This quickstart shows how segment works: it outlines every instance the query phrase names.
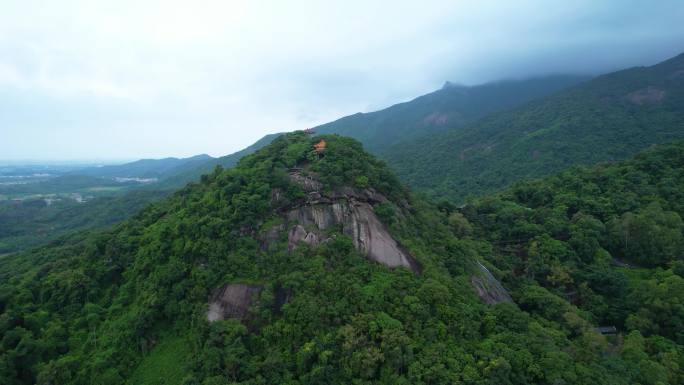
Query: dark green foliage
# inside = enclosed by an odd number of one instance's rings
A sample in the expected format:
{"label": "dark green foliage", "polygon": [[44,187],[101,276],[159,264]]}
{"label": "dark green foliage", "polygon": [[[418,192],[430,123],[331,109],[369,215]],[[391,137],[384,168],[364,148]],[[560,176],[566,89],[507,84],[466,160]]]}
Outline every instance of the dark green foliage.
{"label": "dark green foliage", "polygon": [[386,224],[393,224],[397,219],[396,215],[397,213],[397,208],[392,204],[388,202],[379,204],[374,207],[374,212],[378,218],[379,218]]}
{"label": "dark green foliage", "polygon": [[389,198],[396,201],[402,199],[405,193],[404,189],[391,171],[385,167],[383,162],[363,151],[361,144],[355,140],[335,135],[325,135],[320,137],[327,141],[327,148],[320,160],[313,163],[311,169],[320,176],[321,181],[330,187],[353,186],[361,188],[372,187],[384,194]]}
{"label": "dark green foliage", "polygon": [[[585,312],[584,318],[603,325],[615,325],[622,330],[634,330],[655,340],[665,337],[670,348],[678,351],[684,340],[682,302],[684,298],[684,281],[681,276],[684,253],[682,216],[684,208],[681,193],[684,189],[684,142],[650,148],[629,161],[586,168],[573,168],[557,176],[532,182],[521,182],[498,195],[477,200],[462,209],[463,214],[474,224],[476,236],[486,238],[494,245],[493,260],[514,290],[516,301],[523,309],[559,322],[565,319],[569,300]],[[650,373],[664,363],[656,363],[644,355]],[[664,373],[665,382],[681,376],[679,370],[674,377]],[[638,266],[649,267],[658,269],[643,269]]]}
{"label": "dark green foliage", "polygon": [[627,256],[636,263],[645,266],[661,266],[682,257],[684,250],[684,240],[683,236],[684,224],[679,213],[672,211],[665,211],[657,200],[647,206],[635,212],[628,212],[610,221],[611,248],[616,254]]}
{"label": "dark green foliage", "polygon": [[0,254],[18,251],[53,240],[70,232],[100,229],[128,218],[138,212],[150,203],[161,199],[171,193],[160,191],[133,191],[120,196],[113,196],[99,197],[83,203],[79,203],[68,199],[48,204],[42,199],[17,202],[8,201],[0,202]]}
{"label": "dark green foliage", "polygon": [[405,182],[432,195],[462,201],[469,195],[494,191],[523,178],[534,178],[555,173],[577,164],[590,165],[600,162],[628,158],[652,144],[663,143],[684,137],[684,75],[684,54],[654,66],[629,69],[601,76],[554,95],[527,104],[515,109],[494,114],[469,125],[399,143],[380,154]]}
{"label": "dark green foliage", "polygon": [[[597,224],[604,218],[575,199],[578,208],[558,210],[552,234],[542,237],[542,225],[529,219],[535,211],[510,197],[494,198],[480,206],[466,207],[462,216],[442,211],[405,191],[381,163],[363,152],[358,142],[337,136],[324,136],[329,146],[321,156],[311,156],[311,146],[321,139],[300,132],[279,137],[272,144],[240,161],[234,169],[216,171],[108,231],[64,238],[44,248],[2,257],[0,267],[0,384],[85,384],[156,383],[152,373],[174,368],[177,384],[374,384],[560,384],[628,384],[655,379],[676,383],[681,379],[682,355],[675,330],[649,312],[680,315],[674,301],[663,313],[660,296],[678,294],[680,282],[664,275],[669,287],[650,302],[633,293],[634,300],[649,303],[646,314],[637,313],[627,324],[660,326],[622,341],[608,341],[593,331],[590,310],[579,310],[551,288],[536,285],[533,278],[545,274],[540,263],[521,284],[502,266],[500,271],[512,283],[521,308],[509,303],[488,307],[475,296],[469,281],[477,257],[490,254],[498,247],[478,239],[487,228],[495,245],[511,236],[536,238],[538,259],[549,251],[562,269],[568,261],[583,263],[572,250],[587,243],[584,255],[600,254],[609,231]],[[289,180],[287,170],[294,165],[318,176],[326,189],[363,183],[387,196],[390,202],[374,207],[395,238],[422,264],[421,275],[406,269],[391,269],[368,260],[355,249],[351,238],[333,230],[331,240],[315,248],[302,246],[289,252],[284,238],[264,252],[258,237],[260,230],[278,223],[278,213],[303,197],[301,188]],[[206,314],[210,293],[226,283],[262,284],[263,291],[244,324],[233,320],[207,323]],[[576,246],[554,243],[555,231],[575,240]],[[610,277],[610,292],[625,290],[619,279]],[[543,202],[555,199],[551,186]],[[589,276],[586,280],[603,284],[600,277]],[[274,191],[280,191],[284,198],[272,200]],[[678,211],[662,201],[663,210]],[[502,258],[503,265],[516,263]]]}

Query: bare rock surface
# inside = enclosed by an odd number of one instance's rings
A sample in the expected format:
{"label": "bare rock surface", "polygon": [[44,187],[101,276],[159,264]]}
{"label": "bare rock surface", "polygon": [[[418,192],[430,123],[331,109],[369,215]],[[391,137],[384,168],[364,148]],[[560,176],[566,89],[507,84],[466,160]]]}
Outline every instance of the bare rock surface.
{"label": "bare rock surface", "polygon": [[293,251],[300,242],[305,242],[304,243],[314,247],[317,246],[327,240],[318,233],[313,231],[309,232],[301,225],[297,225],[291,229],[288,235],[288,250]]}
{"label": "bare rock surface", "polygon": [[[320,190],[321,186],[306,179],[298,178],[295,173],[290,173],[292,180],[306,188],[318,187],[318,190],[310,190],[305,202],[286,211],[284,215],[287,223],[292,223],[296,224],[288,234],[288,249],[293,250],[300,241],[313,246],[318,245],[326,240],[323,231],[332,227],[341,225],[343,233],[351,237],[356,248],[371,259],[392,268],[399,267],[406,267],[416,272],[420,272],[420,267],[416,260],[392,237],[387,228],[377,217],[373,210],[372,204],[387,202],[387,198],[373,189],[356,189],[348,187],[339,188],[327,194]],[[313,231],[307,231],[306,228],[313,228]]]}
{"label": "bare rock surface", "polygon": [[290,170],[289,175],[290,180],[300,185],[306,192],[317,191],[323,188],[321,183],[312,176],[302,174],[302,169],[295,168]]}
{"label": "bare rock surface", "polygon": [[508,292],[501,284],[491,273],[485,266],[478,262],[479,274],[471,275],[471,283],[477,294],[485,303],[493,305],[503,302],[513,302]]}
{"label": "bare rock surface", "polygon": [[244,320],[249,317],[249,310],[263,288],[259,285],[235,284],[228,284],[216,290],[210,298],[209,307],[207,314],[207,319],[211,322],[219,320],[233,319]]}
{"label": "bare rock surface", "polygon": [[666,91],[653,87],[649,87],[632,92],[627,95],[627,99],[634,104],[639,105],[650,105],[659,103],[663,101],[666,95]]}

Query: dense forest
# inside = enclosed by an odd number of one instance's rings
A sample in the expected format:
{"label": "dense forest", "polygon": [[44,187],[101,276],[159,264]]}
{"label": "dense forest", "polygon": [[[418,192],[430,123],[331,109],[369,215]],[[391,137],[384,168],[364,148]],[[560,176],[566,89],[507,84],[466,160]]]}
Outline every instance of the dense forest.
{"label": "dense forest", "polygon": [[54,240],[71,232],[101,229],[126,219],[132,216],[152,202],[159,200],[166,196],[170,195],[170,191],[135,190],[119,195],[96,197],[86,202],[79,202],[66,198],[54,202],[43,199],[28,199],[21,201],[0,201],[0,254],[8,253],[27,249]]}
{"label": "dense forest", "polygon": [[576,306],[595,324],[615,326],[622,332],[618,339],[623,341],[623,352],[637,345],[660,358],[650,362],[642,352],[630,370],[640,376],[639,383],[681,383],[681,364],[669,359],[680,354],[684,338],[681,332],[684,325],[684,261],[684,142],[652,147],[628,162],[600,165],[590,168],[573,168],[554,177],[532,182],[521,182],[502,193],[479,199],[456,211],[448,202],[442,205],[457,233],[477,239],[486,239],[491,246],[488,259],[497,269],[521,309],[561,321],[565,317],[562,308],[569,305],[561,298]]}
{"label": "dense forest", "polygon": [[[478,199],[459,209],[447,202],[434,205],[407,190],[384,164],[365,152],[356,140],[332,135],[313,137],[299,132],[282,136],[227,170],[219,168],[110,230],[72,235],[37,249],[0,257],[0,381],[4,384],[323,384],[429,384],[452,383],[475,384],[674,384],[684,382],[681,324],[682,272],[682,207],[684,144],[652,148],[629,162],[574,169],[549,179],[521,183],[500,194]],[[343,190],[354,208],[358,197],[373,196],[371,210],[416,266],[391,268],[369,259],[345,228],[305,229],[326,238],[319,244],[287,244],[296,225],[282,214],[322,196],[337,196]],[[230,283],[261,290],[242,318],[208,321],[207,310],[216,290]],[[482,274],[482,263],[509,289],[513,300],[487,304],[472,285]],[[597,326],[616,326],[618,335],[605,337],[595,330]]]}
{"label": "dense forest", "polygon": [[560,172],[573,165],[591,165],[603,161],[627,159],[652,144],[664,143],[684,138],[684,54],[653,66],[632,68],[600,76],[550,96],[529,102],[524,106],[490,115],[469,125],[399,143],[380,154],[404,182],[437,197],[463,202],[466,197],[496,191],[522,178],[537,178]]}

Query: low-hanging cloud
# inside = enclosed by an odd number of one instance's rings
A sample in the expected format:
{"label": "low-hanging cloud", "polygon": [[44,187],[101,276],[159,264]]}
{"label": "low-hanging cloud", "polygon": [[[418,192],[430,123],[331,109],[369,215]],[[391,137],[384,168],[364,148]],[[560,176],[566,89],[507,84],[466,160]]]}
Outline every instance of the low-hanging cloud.
{"label": "low-hanging cloud", "polygon": [[635,65],[649,65],[684,51],[684,2],[636,0],[550,2],[541,0],[515,1],[285,1],[72,1],[48,2],[27,0],[4,5],[0,18],[0,159],[120,158],[186,156],[201,153],[221,155],[236,151],[267,133],[304,128],[359,111],[377,109],[436,89],[446,80],[467,84],[556,73],[594,74]]}

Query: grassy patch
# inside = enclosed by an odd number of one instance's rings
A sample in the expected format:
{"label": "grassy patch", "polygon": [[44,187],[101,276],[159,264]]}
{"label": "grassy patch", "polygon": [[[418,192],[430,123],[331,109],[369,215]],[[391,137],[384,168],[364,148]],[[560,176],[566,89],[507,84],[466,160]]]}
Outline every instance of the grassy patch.
{"label": "grassy patch", "polygon": [[180,383],[187,373],[185,366],[189,353],[188,344],[184,337],[178,336],[167,336],[162,338],[160,342],[143,360],[133,373],[128,383],[131,385],[175,385]]}
{"label": "grassy patch", "polygon": [[628,268],[618,267],[617,270],[624,274],[628,277],[630,286],[633,287],[637,286],[640,282],[646,280],[650,279],[653,275],[653,270],[646,268]]}

